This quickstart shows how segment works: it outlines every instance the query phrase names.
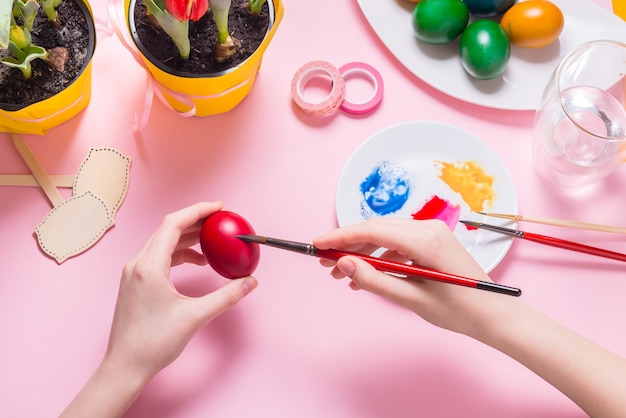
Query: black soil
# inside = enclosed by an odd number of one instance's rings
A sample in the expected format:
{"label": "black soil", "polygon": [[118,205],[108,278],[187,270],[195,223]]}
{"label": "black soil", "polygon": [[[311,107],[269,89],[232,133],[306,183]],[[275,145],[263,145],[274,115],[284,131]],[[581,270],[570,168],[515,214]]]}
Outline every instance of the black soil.
{"label": "black soil", "polygon": [[[83,70],[89,57],[89,28],[87,19],[78,4],[72,0],[64,0],[58,8],[58,23],[49,22],[42,8],[39,8],[31,35],[33,44],[49,49],[60,47],[68,48],[69,59],[63,72],[58,71],[49,66],[45,61],[38,59],[31,62],[33,74],[27,81],[19,69],[0,64],[0,108],[2,103],[20,105],[29,105],[48,98],[60,92],[72,83],[80,74]],[[6,56],[10,54],[8,50],[0,50],[0,57]]]}
{"label": "black soil", "polygon": [[166,33],[149,19],[142,1],[137,0],[134,9],[134,20],[139,41],[138,48],[152,56],[151,61],[158,60],[162,69],[175,70],[170,72],[201,76],[226,70],[240,64],[253,54],[265,37],[269,26],[269,10],[267,2],[263,7],[259,16],[252,15],[244,5],[248,0],[232,0],[229,16],[229,26],[230,34],[242,42],[242,46],[236,55],[229,61],[222,63],[217,63],[213,57],[213,51],[217,37],[217,31],[210,10],[199,21],[189,21],[189,34],[191,50],[189,59],[185,60],[180,58],[177,48]]}

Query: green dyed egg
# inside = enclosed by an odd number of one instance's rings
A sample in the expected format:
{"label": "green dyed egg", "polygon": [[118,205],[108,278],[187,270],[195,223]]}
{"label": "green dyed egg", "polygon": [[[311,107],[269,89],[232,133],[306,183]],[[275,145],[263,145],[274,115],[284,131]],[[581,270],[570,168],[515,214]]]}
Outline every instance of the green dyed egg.
{"label": "green dyed egg", "polygon": [[415,7],[412,14],[413,31],[416,37],[423,42],[431,44],[444,44],[452,41],[458,37],[464,30],[468,23],[470,15],[467,7],[462,0],[421,0]]}
{"label": "green dyed egg", "polygon": [[505,32],[497,22],[486,19],[481,19],[473,22],[467,27],[461,36],[459,43],[459,50],[463,66],[470,75],[478,79],[491,79],[501,74],[505,69],[509,59],[511,50],[510,42]]}

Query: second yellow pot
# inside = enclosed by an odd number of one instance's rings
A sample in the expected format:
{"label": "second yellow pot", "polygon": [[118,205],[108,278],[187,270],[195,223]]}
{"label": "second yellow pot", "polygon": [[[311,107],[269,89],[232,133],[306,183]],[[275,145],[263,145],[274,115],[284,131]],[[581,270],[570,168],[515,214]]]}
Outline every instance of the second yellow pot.
{"label": "second yellow pot", "polygon": [[[270,19],[268,31],[259,47],[248,59],[239,65],[222,72],[193,77],[174,74],[165,70],[161,66],[150,61],[139,49],[141,57],[149,71],[161,88],[162,93],[171,107],[182,113],[190,111],[190,101],[195,107],[195,116],[206,116],[228,112],[240,103],[248,94],[252,87],[264,53],[272,39],[283,16],[284,12],[281,0],[268,0]],[[125,0],[125,4],[127,24],[131,33],[134,34],[134,20],[132,16],[134,0]]]}

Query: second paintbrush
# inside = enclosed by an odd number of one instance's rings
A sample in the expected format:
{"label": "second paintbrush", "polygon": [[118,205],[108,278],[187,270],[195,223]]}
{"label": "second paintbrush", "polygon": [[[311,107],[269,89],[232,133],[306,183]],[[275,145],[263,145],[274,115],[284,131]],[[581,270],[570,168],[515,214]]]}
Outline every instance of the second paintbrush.
{"label": "second paintbrush", "polygon": [[538,243],[559,248],[611,259],[622,261],[626,261],[626,254],[624,254],[586,245],[553,237],[537,234],[514,229],[477,222],[460,220],[462,223],[472,228],[483,229]]}

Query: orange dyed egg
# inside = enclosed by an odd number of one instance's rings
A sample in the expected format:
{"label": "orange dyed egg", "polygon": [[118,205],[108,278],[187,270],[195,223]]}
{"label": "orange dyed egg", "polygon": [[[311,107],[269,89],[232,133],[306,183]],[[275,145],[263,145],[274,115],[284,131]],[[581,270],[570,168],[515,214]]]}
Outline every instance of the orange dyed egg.
{"label": "orange dyed egg", "polygon": [[552,2],[545,0],[527,0],[513,5],[501,18],[500,24],[508,36],[512,44],[520,47],[529,48],[540,48],[548,45],[557,40],[563,30],[564,22],[564,18],[560,9]]}

